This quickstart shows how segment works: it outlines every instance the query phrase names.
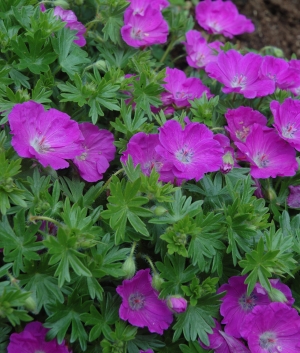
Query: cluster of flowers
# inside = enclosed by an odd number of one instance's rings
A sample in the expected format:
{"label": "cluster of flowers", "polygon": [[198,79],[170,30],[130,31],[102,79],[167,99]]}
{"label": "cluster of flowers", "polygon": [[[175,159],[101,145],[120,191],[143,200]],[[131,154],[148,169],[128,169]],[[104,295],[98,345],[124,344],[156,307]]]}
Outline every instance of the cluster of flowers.
{"label": "cluster of flowers", "polygon": [[[169,5],[167,0],[128,0],[130,5],[125,12],[124,17],[124,25],[121,30],[121,34],[124,41],[129,45],[133,47],[142,47],[157,44],[162,44],[166,42],[168,33],[168,26],[160,11]],[[196,18],[200,26],[212,34],[221,34],[231,38],[235,35],[254,31],[254,26],[251,21],[244,16],[239,14],[235,5],[229,1],[224,2],[221,0],[214,1],[210,0],[206,0],[199,3],[196,7]]]}
{"label": "cluster of flowers", "polygon": [[131,325],[139,327],[147,327],[151,333],[157,333],[162,335],[164,330],[168,329],[173,320],[173,313],[181,313],[185,311],[187,307],[187,302],[183,297],[172,296],[165,300],[159,299],[159,292],[153,288],[152,279],[149,268],[145,270],[139,270],[133,278],[123,281],[122,285],[118,286],[116,290],[123,300],[119,310],[119,315],[122,320],[127,320]]}
{"label": "cluster of flowers", "polygon": [[248,107],[242,106],[236,109],[229,109],[225,115],[228,124],[225,128],[229,133],[231,139],[238,149],[236,159],[249,162],[251,167],[251,176],[255,178],[265,178],[281,176],[294,176],[298,168],[295,150],[300,151],[300,101],[288,98],[281,104],[277,101],[271,101],[270,108],[274,117],[274,125],[275,129],[267,127],[267,119],[263,114]]}
{"label": "cluster of flowers", "polygon": [[103,178],[103,173],[108,169],[110,161],[114,159],[116,149],[113,143],[114,137],[112,133],[87,122],[79,124],[70,118],[67,114],[54,109],[45,111],[43,105],[33,101],[29,101],[24,103],[15,105],[8,116],[8,120],[13,137],[11,143],[15,150],[21,157],[28,158],[33,158],[39,161],[43,167],[49,166],[56,170],[70,166],[66,159],[71,159],[78,169],[79,173],[84,180],[91,182],[97,181]]}
{"label": "cluster of flowers", "polygon": [[168,0],[130,0],[130,5],[126,10],[124,14],[124,25],[121,29],[121,34],[124,41],[129,45],[133,47],[143,47],[155,44],[161,44],[166,43],[169,29],[167,23],[164,19],[161,10],[169,6]]}
{"label": "cluster of flowers", "polygon": [[[300,318],[296,310],[291,307],[294,302],[290,288],[276,279],[270,279],[272,290],[270,294],[258,283],[251,294],[247,296],[247,287],[244,283],[246,276],[236,276],[230,278],[228,284],[224,284],[219,288],[218,293],[226,291],[226,295],[222,299],[220,310],[223,319],[221,323],[225,325],[223,332],[220,323],[216,321],[216,325],[209,337],[210,345],[206,347],[201,341],[200,344],[207,349],[214,349],[216,353],[262,353],[296,352],[300,351]],[[249,349],[245,346],[245,342],[247,342]]]}
{"label": "cluster of flowers", "polygon": [[216,60],[210,62],[205,66],[205,70],[209,77],[215,79],[224,85],[222,91],[227,94],[232,93],[237,93],[241,94],[246,98],[251,99],[268,95],[274,93],[277,87],[284,90],[289,90],[297,95],[300,88],[300,60],[292,60],[288,62],[283,59],[267,56],[264,57],[258,54],[250,53],[244,55],[233,49],[226,52],[222,52],[217,56]]}
{"label": "cluster of flowers", "polygon": [[[66,23],[65,27],[69,28],[72,30],[76,31],[76,35],[77,39],[74,40],[74,43],[81,47],[85,45],[86,44],[86,40],[84,36],[86,29],[84,25],[80,22],[78,21],[76,16],[73,11],[69,10],[65,10],[59,6],[54,7],[54,16],[61,19],[62,21],[66,22]],[[46,12],[46,8],[44,4],[40,4],[40,9],[42,12]]]}
{"label": "cluster of flowers", "polygon": [[140,132],[134,135],[130,140],[127,146],[127,150],[123,154],[121,158],[122,163],[126,163],[130,154],[132,158],[134,165],[140,164],[141,170],[144,174],[149,176],[153,167],[160,175],[160,180],[166,182],[175,182],[178,186],[185,180],[197,179],[197,181],[203,177],[204,173],[211,172],[219,170],[222,165],[223,161],[224,150],[210,129],[203,124],[195,122],[191,122],[186,117],[184,129],[178,121],[172,120],[167,121],[159,130],[159,134],[147,134]]}

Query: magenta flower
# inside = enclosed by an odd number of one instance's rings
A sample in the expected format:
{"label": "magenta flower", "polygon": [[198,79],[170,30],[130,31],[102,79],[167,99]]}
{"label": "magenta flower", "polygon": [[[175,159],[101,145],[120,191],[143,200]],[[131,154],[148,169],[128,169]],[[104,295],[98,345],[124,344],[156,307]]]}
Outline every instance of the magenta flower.
{"label": "magenta flower", "polygon": [[191,30],[186,33],[186,40],[185,44],[187,53],[188,54],[187,59],[188,64],[192,67],[197,68],[204,68],[209,62],[217,61],[217,52],[220,52],[220,47],[224,44],[218,41],[209,43],[202,37],[201,33],[195,30]]}
{"label": "magenta flower", "polygon": [[156,148],[156,152],[163,157],[165,161],[162,170],[166,171],[170,170],[175,178],[188,180],[195,179],[197,181],[203,177],[204,173],[216,171],[220,168],[222,161],[223,150],[219,143],[213,138],[213,134],[204,124],[196,123],[191,123],[186,119],[187,124],[183,129],[179,122],[174,120],[169,120],[160,129],[159,136],[160,144]]}
{"label": "magenta flower", "polygon": [[173,312],[178,313],[182,313],[186,311],[187,307],[187,300],[180,296],[170,296],[167,301],[168,306]]}
{"label": "magenta flower", "polygon": [[283,88],[280,89],[288,89],[295,95],[300,95],[300,60],[291,60],[289,63],[289,69],[291,72],[291,74],[286,81],[286,86]]}
{"label": "magenta flower", "polygon": [[264,96],[271,94],[275,91],[275,81],[268,79],[259,79],[259,71],[262,60],[261,56],[253,53],[249,53],[244,56],[237,51],[232,49],[226,52],[222,52],[217,56],[217,61],[208,63],[205,70],[211,78],[215,79],[226,86],[221,90],[225,93],[231,93],[233,92],[243,94],[245,98],[252,98]]}
{"label": "magenta flower", "polygon": [[[281,292],[281,296],[277,295],[277,299],[278,300],[273,300],[276,298],[271,298],[272,301],[281,301],[279,299],[284,299],[284,303],[290,306],[294,305],[295,300],[292,295],[291,289],[286,285],[283,283],[278,279],[269,279],[270,283],[273,288]],[[258,293],[265,294],[267,295],[269,293],[261,286],[260,282],[255,285],[255,289],[256,289]]]}
{"label": "magenta flower", "polygon": [[247,276],[234,276],[229,279],[228,284],[224,284],[219,288],[217,292],[220,293],[226,290],[226,295],[221,299],[222,303],[220,308],[220,312],[223,317],[222,324],[226,324],[225,329],[226,334],[230,335],[237,338],[241,338],[241,328],[245,319],[252,311],[256,305],[268,305],[270,301],[267,295],[259,293],[255,288],[249,297],[247,294],[247,286],[244,282]]}
{"label": "magenta flower", "polygon": [[129,46],[136,47],[148,46],[156,44],[162,44],[167,41],[168,31],[168,24],[164,19],[160,11],[156,8],[149,5],[143,10],[142,14],[131,9],[130,5],[126,10],[124,16],[124,25],[121,29],[121,34],[123,39]]}
{"label": "magenta flower", "polygon": [[75,42],[74,43],[81,47],[85,45],[86,41],[84,35],[86,31],[85,27],[82,23],[78,21],[76,16],[73,11],[69,10],[65,10],[59,6],[56,6],[54,10],[54,15],[58,17],[64,22],[66,22],[66,27],[77,32],[76,35],[77,39],[73,41]]}
{"label": "magenta flower", "polygon": [[116,148],[113,143],[114,141],[114,136],[109,130],[100,129],[96,126],[88,122],[79,124],[79,128],[85,140],[82,143],[83,152],[72,160],[78,168],[80,176],[85,180],[91,182],[95,182],[101,180],[103,177],[103,173],[109,168],[109,162],[114,159]]}
{"label": "magenta flower", "polygon": [[299,75],[295,73],[295,71],[291,69],[288,62],[283,59],[270,56],[265,56],[263,58],[259,73],[259,77],[263,79],[269,79],[274,81],[276,86],[281,89],[288,89],[295,86],[295,81],[299,82]]}
{"label": "magenta flower", "polygon": [[8,116],[8,120],[13,137],[11,143],[15,150],[21,157],[37,159],[44,167],[50,166],[54,169],[60,169],[68,167],[69,163],[64,159],[71,159],[82,153],[81,141],[83,137],[78,126],[77,122],[71,120],[68,115],[55,109],[45,111],[43,105],[33,101],[29,101],[24,103],[15,105]]}
{"label": "magenta flower", "polygon": [[71,353],[65,344],[65,340],[60,344],[57,343],[56,338],[50,341],[46,341],[46,335],[49,330],[43,327],[41,323],[36,321],[27,324],[22,332],[18,333],[13,333],[10,337],[10,341],[7,348],[7,353],[31,353],[35,352],[52,353]]}
{"label": "magenta flower", "polygon": [[161,168],[163,164],[163,158],[154,150],[159,143],[159,138],[158,134],[150,134],[148,135],[143,132],[140,132],[131,137],[128,143],[126,151],[124,151],[120,161],[124,164],[127,162],[129,154],[131,156],[133,161],[134,165],[140,164],[141,170],[145,175],[149,176],[153,168],[159,173]]}
{"label": "magenta flower", "polygon": [[162,93],[161,98],[164,104],[167,105],[173,104],[180,108],[187,107],[191,106],[188,100],[193,100],[202,96],[205,91],[209,99],[213,96],[210,92],[209,88],[205,86],[199,78],[187,78],[184,72],[178,69],[172,69],[167,67],[166,72],[165,84],[162,85],[167,92]]}
{"label": "magenta flower", "polygon": [[300,101],[288,98],[281,104],[275,100],[270,103],[270,108],[272,113],[274,117],[274,125],[280,137],[285,140],[298,151],[300,151]]}
{"label": "magenta flower", "polygon": [[116,290],[118,294],[122,297],[122,303],[119,311],[119,315],[122,320],[127,320],[131,325],[139,327],[148,327],[149,331],[161,334],[169,327],[173,320],[172,314],[165,301],[158,298],[159,293],[151,286],[152,278],[150,275],[150,269],[138,271],[135,276],[131,279],[123,281],[122,285],[118,286]]}
{"label": "magenta flower", "polygon": [[230,336],[223,332],[220,323],[216,320],[214,318],[215,324],[212,334],[208,334],[209,342],[210,342],[209,346],[204,345],[199,339],[199,341],[200,345],[205,349],[213,349],[215,353],[250,353],[249,349],[238,339]]}
{"label": "magenta flower", "polygon": [[125,16],[139,14],[137,15],[144,16],[145,14],[145,10],[149,7],[160,11],[165,8],[169,6],[169,2],[166,0],[150,0],[152,1],[146,0],[127,0],[130,2],[130,6],[126,9],[125,14]]}
{"label": "magenta flower", "polygon": [[289,195],[287,199],[287,203],[290,208],[300,208],[300,185],[296,185],[298,186],[289,186]]}
{"label": "magenta flower", "polygon": [[274,178],[278,176],[294,176],[298,168],[295,151],[287,142],[281,139],[273,129],[269,129],[258,124],[254,124],[251,131],[246,139],[245,143],[235,142],[240,151],[246,155],[250,164],[251,169],[250,173],[253,178],[267,178],[271,177]]}
{"label": "magenta flower", "polygon": [[214,1],[210,0],[204,0],[199,3],[196,7],[196,18],[200,26],[202,27],[211,34],[222,34],[227,37],[232,38],[237,35],[245,33],[249,33],[254,32],[255,28],[252,22],[243,15],[239,14],[237,9],[235,5],[230,1],[226,1],[218,0]]}
{"label": "magenta flower", "polygon": [[267,118],[262,114],[258,111],[251,109],[253,108],[247,107],[242,106],[235,109],[228,109],[225,116],[228,126],[224,128],[229,132],[230,138],[234,141],[240,142],[245,142],[247,137],[251,131],[254,123],[259,124],[263,126],[267,126]]}
{"label": "magenta flower", "polygon": [[296,310],[283,303],[273,302],[266,306],[257,306],[247,317],[241,330],[243,337],[247,339],[251,353],[295,353],[300,351],[300,318]]}

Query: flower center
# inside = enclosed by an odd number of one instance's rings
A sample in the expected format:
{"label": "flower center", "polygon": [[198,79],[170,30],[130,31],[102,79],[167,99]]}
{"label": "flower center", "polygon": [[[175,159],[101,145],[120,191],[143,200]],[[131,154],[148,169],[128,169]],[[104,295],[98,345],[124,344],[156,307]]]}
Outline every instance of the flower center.
{"label": "flower center", "polygon": [[134,293],[132,293],[129,297],[128,301],[131,309],[135,311],[137,311],[143,308],[145,304],[145,296],[142,294],[138,292]]}
{"label": "flower center", "polygon": [[215,31],[220,32],[222,28],[221,28],[220,24],[216,21],[212,21],[214,22],[210,22],[209,21],[208,26],[214,29]]}
{"label": "flower center", "polygon": [[185,164],[190,163],[194,154],[193,150],[192,150],[188,147],[185,144],[182,148],[175,153],[176,159]]}
{"label": "flower center", "polygon": [[88,153],[87,152],[83,152],[80,156],[76,157],[76,159],[81,161],[86,160]]}
{"label": "flower center", "polygon": [[246,139],[249,133],[250,129],[250,127],[247,127],[243,126],[242,130],[237,130],[236,133],[236,137],[243,142],[245,142]]}
{"label": "flower center", "polygon": [[269,77],[270,79],[275,81],[276,82],[277,81],[277,77],[276,74],[273,74],[269,72],[267,75],[268,79]]}
{"label": "flower center", "polygon": [[179,91],[175,93],[175,98],[178,99],[193,99],[193,94],[191,93],[181,92]]}
{"label": "flower center", "polygon": [[145,170],[146,175],[150,176],[151,172],[153,168],[158,172],[159,172],[162,166],[162,163],[160,162],[154,161],[156,160],[152,160],[147,162],[143,165],[144,172]]}
{"label": "flower center", "polygon": [[282,135],[286,138],[294,138],[294,133],[298,131],[297,130],[294,126],[294,124],[289,123],[284,127],[282,129]]}
{"label": "flower center", "polygon": [[143,39],[145,35],[142,31],[141,29],[135,28],[133,27],[131,30],[131,34],[130,32],[131,38],[138,40],[143,40]]}
{"label": "flower center", "polygon": [[265,153],[258,152],[254,158],[254,161],[256,165],[260,168],[264,168],[268,166],[269,162],[268,157]]}
{"label": "flower center", "polygon": [[252,293],[249,297],[245,292],[239,299],[239,303],[241,308],[245,311],[252,311],[252,310],[256,305],[256,299],[257,299],[255,295],[253,294]]}
{"label": "flower center", "polygon": [[143,7],[141,8],[136,8],[133,13],[133,15],[139,14],[138,15],[144,16],[144,8]]}
{"label": "flower center", "polygon": [[45,153],[49,151],[50,150],[50,146],[45,143],[46,137],[44,136],[42,137],[35,137],[33,141],[29,144],[39,153]]}
{"label": "flower center", "polygon": [[[276,337],[275,333],[270,331],[265,331],[259,338],[259,343],[260,347],[268,351],[268,352],[272,352],[271,351],[270,349],[274,348],[276,344]],[[276,351],[280,352],[282,351],[282,347],[281,346],[277,346],[276,349],[277,349]]]}
{"label": "flower center", "polygon": [[197,66],[201,67],[205,65],[205,56],[204,54],[200,54],[200,52],[197,56],[197,60],[196,61]]}
{"label": "flower center", "polygon": [[238,74],[237,76],[236,74],[231,82],[231,87],[235,88],[237,87],[241,87],[243,89],[245,88],[247,81],[247,77],[242,74]]}

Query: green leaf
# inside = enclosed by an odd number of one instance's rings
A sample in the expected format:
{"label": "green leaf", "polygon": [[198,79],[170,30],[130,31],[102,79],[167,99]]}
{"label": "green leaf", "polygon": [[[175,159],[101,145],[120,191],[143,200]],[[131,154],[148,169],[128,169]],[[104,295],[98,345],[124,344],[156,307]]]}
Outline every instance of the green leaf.
{"label": "green leaf", "polygon": [[85,323],[87,325],[93,326],[90,332],[89,337],[89,341],[93,341],[99,337],[102,333],[106,339],[111,339],[111,334],[112,332],[111,325],[115,323],[118,319],[118,315],[119,297],[117,296],[112,297],[110,293],[107,293],[104,297],[100,304],[101,313],[92,305],[89,312],[81,315],[81,318]]}
{"label": "green leaf", "polygon": [[209,342],[207,334],[212,334],[212,328],[215,324],[213,318],[213,317],[217,317],[220,303],[220,299],[223,294],[208,295],[201,298],[198,302],[197,306],[189,306],[186,311],[178,316],[176,324],[173,327],[174,331],[173,341],[177,341],[183,332],[184,338],[188,341],[194,341],[199,338],[205,345],[209,345]]}
{"label": "green leaf", "polygon": [[246,260],[239,261],[239,265],[243,268],[242,274],[250,273],[249,274],[244,283],[248,284],[247,293],[249,296],[254,288],[256,283],[259,281],[263,287],[269,291],[271,291],[271,285],[268,278],[272,277],[272,269],[276,267],[276,258],[280,251],[281,250],[267,251],[267,253],[264,249],[264,243],[263,238],[260,238],[256,250],[253,250],[249,253],[245,254]]}
{"label": "green leaf", "polygon": [[25,39],[29,46],[26,45],[25,40],[21,37],[16,37],[16,39],[11,41],[12,50],[19,56],[20,60],[18,67],[20,70],[28,68],[32,73],[36,74],[40,74],[41,72],[45,72],[49,70],[49,65],[55,61],[57,57],[56,53],[53,52],[51,45],[47,44],[45,46],[45,41],[41,37],[39,30],[32,36],[34,37],[29,36]]}
{"label": "green leaf", "polygon": [[166,281],[162,285],[162,289],[160,294],[162,297],[166,297],[172,294],[184,294],[181,288],[182,284],[186,283],[192,280],[197,272],[197,268],[192,265],[186,267],[186,259],[181,256],[175,254],[173,255],[166,255],[164,259],[164,263],[160,262],[156,262],[155,264],[158,269],[161,273],[160,276]]}
{"label": "green leaf", "polygon": [[63,303],[64,301],[64,297],[62,289],[58,287],[58,282],[57,278],[54,278],[54,269],[49,267],[48,262],[49,261],[48,256],[43,255],[41,263],[37,263],[25,262],[25,273],[19,276],[20,286],[24,286],[24,290],[25,289],[30,292],[32,297],[36,303],[37,307],[36,308],[35,313],[39,313],[44,305],[44,309],[48,304],[53,303],[56,301]]}
{"label": "green leaf", "polygon": [[168,211],[163,216],[149,220],[149,223],[162,224],[172,224],[182,219],[188,215],[192,217],[198,214],[202,210],[201,207],[204,201],[199,200],[192,203],[192,196],[187,197],[182,195],[181,189],[177,189],[173,198],[173,202],[169,203],[165,206]]}
{"label": "green leaf", "polygon": [[58,31],[55,37],[52,37],[52,43],[54,50],[58,56],[58,61],[61,68],[63,72],[66,72],[72,79],[74,76],[74,74],[80,72],[83,66],[90,63],[90,59],[87,58],[88,54],[76,44],[73,42],[75,38],[75,32],[66,27]]}
{"label": "green leaf", "polygon": [[133,182],[125,181],[123,178],[122,182],[114,175],[110,184],[111,196],[108,197],[109,204],[107,206],[107,210],[102,212],[102,217],[105,219],[109,219],[109,223],[112,229],[116,230],[115,239],[116,244],[120,243],[125,237],[125,232],[127,221],[128,220],[134,229],[138,232],[146,236],[150,235],[144,223],[139,217],[149,217],[152,215],[151,211],[141,207],[148,202],[148,199],[137,195],[142,180],[138,179]]}
{"label": "green leaf", "polygon": [[61,344],[65,338],[66,333],[71,325],[71,331],[70,342],[72,343],[79,339],[80,346],[83,351],[85,351],[87,347],[87,342],[88,336],[86,332],[82,323],[81,315],[88,311],[89,306],[91,305],[91,301],[83,300],[83,298],[78,295],[77,290],[74,290],[71,296],[68,297],[67,303],[61,304],[62,303],[50,304],[48,307],[51,313],[49,317],[48,317],[44,326],[50,330],[47,334],[47,339],[51,340],[57,337],[58,344]]}
{"label": "green leaf", "polygon": [[21,270],[24,271],[24,260],[39,260],[40,256],[38,255],[37,251],[44,248],[42,244],[36,241],[36,235],[41,223],[27,226],[27,221],[25,218],[25,211],[21,210],[15,215],[14,220],[14,228],[12,229],[8,221],[7,217],[3,217],[3,220],[0,224],[1,239],[0,240],[0,247],[4,249],[4,262],[13,262],[13,270],[14,276],[18,276]]}

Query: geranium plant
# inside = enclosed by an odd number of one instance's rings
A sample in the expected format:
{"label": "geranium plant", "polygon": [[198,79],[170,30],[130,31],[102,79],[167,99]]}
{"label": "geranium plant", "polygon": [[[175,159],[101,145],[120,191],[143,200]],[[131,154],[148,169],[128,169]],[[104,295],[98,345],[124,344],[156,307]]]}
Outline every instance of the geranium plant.
{"label": "geranium plant", "polygon": [[232,1],[134,0],[1,0],[0,8],[0,352],[17,353],[99,353],[202,353],[208,351],[218,353],[292,353],[300,351],[300,287],[299,282],[300,230],[299,116],[300,61],[295,58],[277,58],[279,52],[269,47],[268,54],[233,44],[232,40],[236,35],[254,32],[254,24],[239,12]]}

